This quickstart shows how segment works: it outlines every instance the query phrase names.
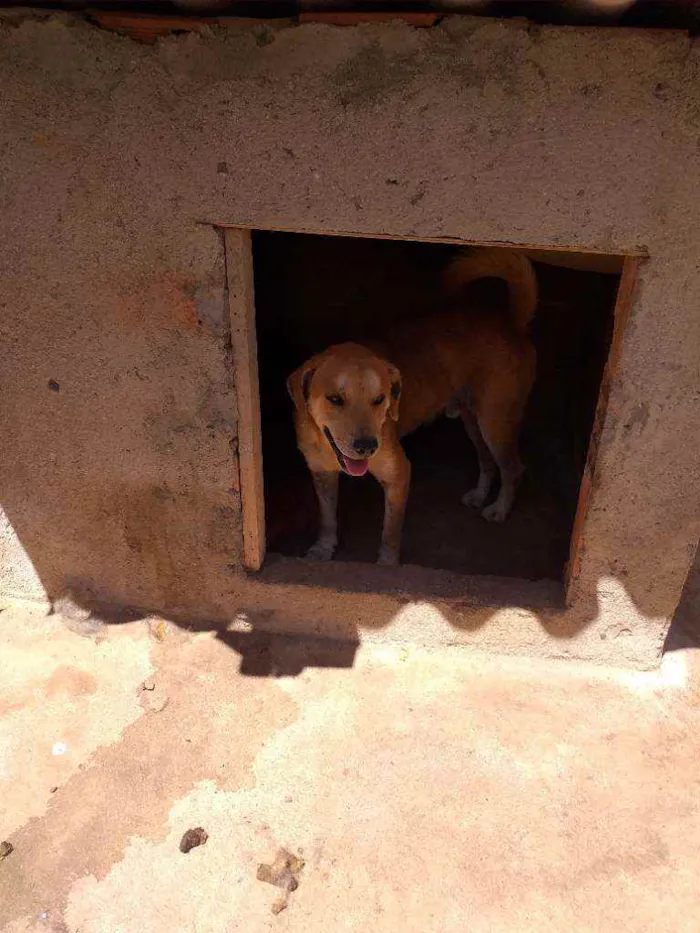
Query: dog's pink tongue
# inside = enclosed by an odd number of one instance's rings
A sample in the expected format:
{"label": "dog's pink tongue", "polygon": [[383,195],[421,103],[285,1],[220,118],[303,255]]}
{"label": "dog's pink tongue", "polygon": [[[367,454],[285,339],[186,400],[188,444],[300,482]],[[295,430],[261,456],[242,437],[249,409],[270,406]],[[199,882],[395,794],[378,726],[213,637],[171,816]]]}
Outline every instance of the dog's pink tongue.
{"label": "dog's pink tongue", "polygon": [[369,463],[368,459],[351,459],[347,457],[344,457],[345,466],[348,473],[352,476],[362,476],[367,472]]}

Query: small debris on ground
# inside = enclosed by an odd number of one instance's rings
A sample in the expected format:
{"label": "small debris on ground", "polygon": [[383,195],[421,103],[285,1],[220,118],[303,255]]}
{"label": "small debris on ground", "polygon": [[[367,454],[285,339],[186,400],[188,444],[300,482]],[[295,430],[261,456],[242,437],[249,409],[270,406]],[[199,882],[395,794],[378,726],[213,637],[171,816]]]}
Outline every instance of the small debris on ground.
{"label": "small debris on ground", "polygon": [[168,704],[169,700],[168,696],[162,688],[157,689],[154,682],[152,687],[147,687],[143,684],[140,693],[140,704],[146,711],[158,713],[163,711]]}
{"label": "small debris on ground", "polygon": [[164,619],[149,619],[149,631],[151,635],[156,641],[160,642],[164,641],[169,632],[169,625]]}
{"label": "small debris on ground", "polygon": [[187,854],[192,849],[205,844],[208,838],[208,833],[201,827],[196,827],[185,832],[180,842],[179,848],[182,853]]}
{"label": "small debris on ground", "polygon": [[155,679],[151,677],[142,682],[138,691],[141,706],[146,710],[150,712],[160,712],[165,709],[168,704],[169,700],[167,693],[161,687],[157,685]]}
{"label": "small debris on ground", "polygon": [[288,905],[288,893],[283,893],[276,898],[272,905],[271,909],[273,914],[276,915],[280,913],[285,910]]}
{"label": "small debris on ground", "polygon": [[298,888],[299,881],[298,876],[304,866],[303,860],[284,849],[280,849],[273,863],[269,865],[259,864],[257,871],[257,880],[271,884],[282,889],[283,893],[273,902],[272,909],[273,914],[278,914],[287,907],[289,894]]}
{"label": "small debris on ground", "polygon": [[13,850],[13,846],[10,842],[6,841],[2,841],[0,844],[0,861],[1,861],[11,854]]}

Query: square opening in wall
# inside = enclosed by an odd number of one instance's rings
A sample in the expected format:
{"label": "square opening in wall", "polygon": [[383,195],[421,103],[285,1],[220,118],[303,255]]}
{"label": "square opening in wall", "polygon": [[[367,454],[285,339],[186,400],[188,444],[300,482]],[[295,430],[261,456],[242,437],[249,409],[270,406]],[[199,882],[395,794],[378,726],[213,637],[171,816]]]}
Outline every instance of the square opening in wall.
{"label": "square opening in wall", "polygon": [[[401,562],[466,574],[563,581],[569,560],[576,515],[583,509],[581,487],[595,425],[600,423],[605,369],[614,331],[616,299],[624,257],[534,249],[515,251],[530,262],[537,281],[537,306],[526,332],[537,356],[534,378],[521,419],[518,443],[524,469],[511,511],[503,522],[486,521],[479,509],[461,503],[464,495],[478,485],[481,464],[468,429],[477,388],[466,386],[455,402],[401,439],[412,470],[401,548]],[[415,345],[425,321],[434,333],[437,315],[490,316],[512,327],[512,293],[504,281],[490,275],[454,286],[455,257],[464,255],[463,247],[449,243],[258,231],[251,233],[258,376],[253,391],[259,392],[267,551],[301,558],[317,538],[318,506],[310,472],[298,448],[287,378],[307,360],[332,345],[349,341],[364,346],[396,346],[394,334],[413,342],[413,358],[432,352],[430,341]],[[384,512],[384,490],[369,473],[360,477],[340,474],[337,561],[376,562]],[[475,367],[492,352],[482,335],[471,350]],[[416,384],[405,378],[399,405],[409,406]],[[497,471],[485,506],[497,500],[500,489]],[[471,246],[467,255],[476,255],[480,248]]]}

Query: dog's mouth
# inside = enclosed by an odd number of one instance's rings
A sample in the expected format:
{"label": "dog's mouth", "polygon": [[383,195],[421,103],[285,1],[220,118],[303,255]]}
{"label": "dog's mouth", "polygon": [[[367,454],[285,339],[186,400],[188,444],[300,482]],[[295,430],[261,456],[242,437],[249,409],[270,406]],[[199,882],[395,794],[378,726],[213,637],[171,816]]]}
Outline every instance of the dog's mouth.
{"label": "dog's mouth", "polygon": [[343,471],[352,476],[362,476],[367,473],[369,466],[369,458],[355,459],[345,456],[340,450],[334,440],[329,429],[325,426],[324,433],[328,441],[336,456],[340,466]]}

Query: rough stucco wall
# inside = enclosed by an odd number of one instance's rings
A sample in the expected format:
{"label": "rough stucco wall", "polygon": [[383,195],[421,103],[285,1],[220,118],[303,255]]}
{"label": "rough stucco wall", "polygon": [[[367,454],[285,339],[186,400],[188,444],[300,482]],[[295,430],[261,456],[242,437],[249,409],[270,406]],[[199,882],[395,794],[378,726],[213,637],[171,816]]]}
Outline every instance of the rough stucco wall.
{"label": "rough stucco wall", "polygon": [[[219,565],[211,557],[236,564],[239,506],[231,446],[236,423],[227,340],[223,255],[218,236],[208,229],[195,230],[165,257],[143,249],[135,263],[112,253],[109,230],[94,230],[95,248],[107,254],[92,266],[84,262],[80,232],[75,239],[79,253],[66,252],[63,271],[43,250],[36,255],[37,267],[17,249],[18,261],[51,294],[39,297],[26,287],[13,309],[22,316],[23,328],[11,316],[3,342],[12,363],[3,372],[3,435],[13,440],[5,449],[2,494],[5,513],[44,587],[55,596],[66,581],[107,601],[172,609],[188,603],[192,578],[197,580],[206,610],[221,590]],[[3,554],[3,565],[11,569],[17,558]],[[2,539],[12,550],[13,536]]]}
{"label": "rough stucco wall", "polygon": [[[429,31],[396,26],[348,28],[247,28],[168,39],[149,49],[65,18],[7,26],[0,32],[3,356],[0,409],[4,439],[0,492],[6,514],[42,582],[51,591],[76,572],[113,601],[227,616],[252,592],[235,570],[239,548],[239,504],[229,442],[235,432],[220,239],[204,222],[494,240],[617,251],[646,247],[652,257],[642,270],[602,442],[575,605],[558,623],[562,635],[589,628],[564,650],[595,655],[598,628],[632,617],[641,655],[659,640],[678,599],[698,535],[700,438],[696,429],[700,330],[700,50],[680,34],[607,30],[535,29],[492,21],[457,19]],[[31,593],[37,584],[12,533],[0,538],[5,582]]]}
{"label": "rough stucco wall", "polygon": [[[70,28],[56,20],[42,27],[32,23],[4,31],[3,77],[2,340],[4,362],[0,374],[3,450],[1,498],[7,521],[2,536],[3,583],[12,594],[38,596],[37,577],[52,596],[69,583],[88,598],[170,610],[200,602],[202,612],[221,611],[222,566],[237,564],[240,507],[231,444],[236,434],[223,244],[218,232],[177,214],[177,179],[171,176],[167,191],[156,182],[169,166],[151,160],[150,140],[141,136],[131,152],[126,140],[129,130],[116,111],[110,116],[110,94],[131,70],[130,43],[118,42],[103,51],[104,36],[95,30]],[[124,101],[123,105],[137,137],[139,113]],[[137,173],[142,160],[154,184]]]}

